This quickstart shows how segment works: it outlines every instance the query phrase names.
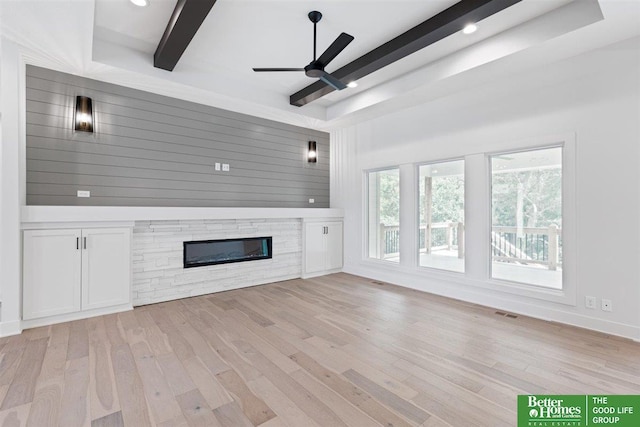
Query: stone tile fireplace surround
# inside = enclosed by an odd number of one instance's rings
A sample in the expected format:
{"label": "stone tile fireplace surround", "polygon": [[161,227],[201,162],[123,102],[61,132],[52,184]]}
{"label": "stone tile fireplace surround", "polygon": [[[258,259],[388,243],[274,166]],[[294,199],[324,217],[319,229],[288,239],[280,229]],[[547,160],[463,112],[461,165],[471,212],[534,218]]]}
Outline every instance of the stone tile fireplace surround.
{"label": "stone tile fireplace surround", "polygon": [[[180,220],[158,221],[136,221],[133,231],[133,274],[132,279],[133,305],[136,306],[250,286],[300,277],[301,273],[302,240],[301,219],[241,219],[239,220]],[[269,235],[273,237],[273,258],[245,263],[224,264],[188,269],[183,268],[183,241],[239,238]]]}

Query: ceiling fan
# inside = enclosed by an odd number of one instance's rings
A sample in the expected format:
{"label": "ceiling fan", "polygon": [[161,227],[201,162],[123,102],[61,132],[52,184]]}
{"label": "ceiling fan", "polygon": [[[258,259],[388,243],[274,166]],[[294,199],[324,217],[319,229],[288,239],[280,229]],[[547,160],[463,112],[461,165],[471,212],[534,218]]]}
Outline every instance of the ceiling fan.
{"label": "ceiling fan", "polygon": [[304,71],[308,77],[318,78],[335,89],[340,90],[344,89],[348,86],[341,81],[325,71],[325,67],[343,50],[354,40],[354,37],[346,33],[342,32],[318,59],[316,56],[316,25],[322,19],[322,14],[317,11],[311,11],[308,15],[309,19],[314,25],[314,34],[313,61],[303,68],[252,68],[256,72],[273,72]]}

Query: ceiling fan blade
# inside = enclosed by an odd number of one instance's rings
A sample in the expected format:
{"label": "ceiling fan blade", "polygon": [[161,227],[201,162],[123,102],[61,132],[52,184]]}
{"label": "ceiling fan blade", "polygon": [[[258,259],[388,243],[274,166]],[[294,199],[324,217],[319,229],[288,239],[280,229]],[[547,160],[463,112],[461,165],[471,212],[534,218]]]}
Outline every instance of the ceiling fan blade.
{"label": "ceiling fan blade", "polygon": [[337,37],[334,41],[324,52],[318,59],[317,62],[319,62],[324,66],[328,65],[342,50],[346,48],[348,44],[354,40],[354,37],[348,34],[343,32]]}
{"label": "ceiling fan blade", "polygon": [[305,71],[305,69],[303,68],[253,68],[254,73],[255,72],[280,72],[299,71]]}
{"label": "ceiling fan blade", "polygon": [[325,72],[320,78],[322,81],[331,86],[335,89],[338,90],[342,90],[348,87],[342,82],[330,74]]}

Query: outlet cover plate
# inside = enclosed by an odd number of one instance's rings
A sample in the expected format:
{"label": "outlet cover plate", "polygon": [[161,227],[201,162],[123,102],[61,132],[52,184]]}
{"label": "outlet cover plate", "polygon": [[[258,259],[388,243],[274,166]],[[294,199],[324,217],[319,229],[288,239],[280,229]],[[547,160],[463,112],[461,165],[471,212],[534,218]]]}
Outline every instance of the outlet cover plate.
{"label": "outlet cover plate", "polygon": [[90,191],[78,190],[77,193],[77,197],[82,198],[89,198],[90,196]]}
{"label": "outlet cover plate", "polygon": [[607,299],[602,299],[601,302],[601,309],[604,311],[611,312],[613,311],[612,306],[612,301]]}
{"label": "outlet cover plate", "polygon": [[592,296],[585,296],[585,307],[591,309],[595,309],[596,307],[596,297]]}

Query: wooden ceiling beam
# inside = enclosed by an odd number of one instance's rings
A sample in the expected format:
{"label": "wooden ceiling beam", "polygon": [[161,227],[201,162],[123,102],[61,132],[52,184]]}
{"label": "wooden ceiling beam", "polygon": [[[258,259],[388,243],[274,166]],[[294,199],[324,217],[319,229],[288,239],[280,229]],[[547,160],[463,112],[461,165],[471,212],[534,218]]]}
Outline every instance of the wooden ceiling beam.
{"label": "wooden ceiling beam", "polygon": [[[478,22],[521,1],[522,0],[463,0],[441,12],[339,69],[331,73],[335,77],[344,82],[356,81],[384,67],[424,48],[461,30],[468,24]],[[296,106],[303,106],[335,90],[330,86],[319,80],[290,96],[290,104]]]}
{"label": "wooden ceiling beam", "polygon": [[154,54],[154,67],[172,71],[176,65],[216,1],[217,0],[178,0],[164,33]]}

